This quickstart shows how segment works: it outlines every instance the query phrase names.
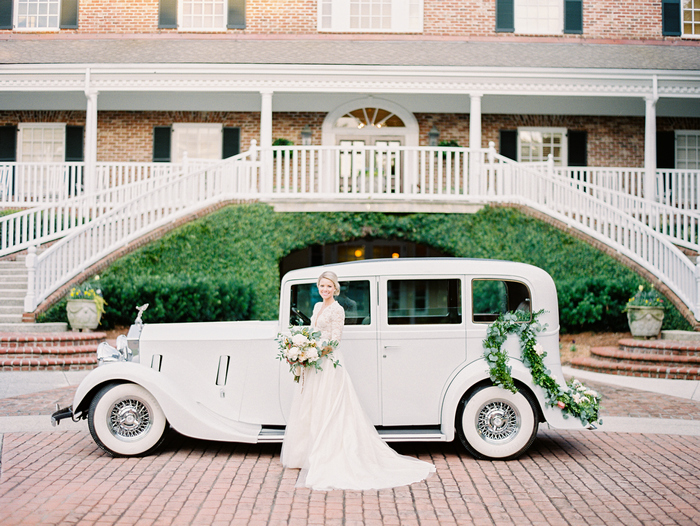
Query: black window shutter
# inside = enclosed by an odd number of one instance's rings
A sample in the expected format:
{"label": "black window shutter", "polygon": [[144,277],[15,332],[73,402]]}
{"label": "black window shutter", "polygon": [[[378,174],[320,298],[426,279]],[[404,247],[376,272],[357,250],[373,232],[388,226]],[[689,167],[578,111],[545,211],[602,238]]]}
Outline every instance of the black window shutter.
{"label": "black window shutter", "polygon": [[568,158],[567,160],[568,166],[587,166],[587,132],[585,131],[569,130],[567,134],[568,136]]}
{"label": "black window shutter", "polygon": [[222,158],[225,159],[240,154],[240,128],[232,127],[223,127],[223,133]]}
{"label": "black window shutter", "polygon": [[245,0],[228,0],[228,13],[227,28],[232,29],[243,29],[246,27],[245,8]]}
{"label": "black window shutter", "polygon": [[496,25],[495,30],[498,32],[514,32],[514,0],[496,0]]}
{"label": "black window shutter", "polygon": [[681,9],[680,0],[663,0],[662,5],[662,34],[666,36],[681,36]]}
{"label": "black window shutter", "polygon": [[59,27],[63,29],[78,29],[78,0],[61,0],[60,26]]}
{"label": "black window shutter", "polygon": [[0,0],[0,29],[13,29],[13,6],[14,0]]}
{"label": "black window shutter", "polygon": [[500,134],[499,143],[500,149],[499,153],[503,156],[517,161],[517,142],[518,134],[517,130],[500,130]]}
{"label": "black window shutter", "polygon": [[4,126],[0,126],[0,161],[9,162],[16,162],[16,152],[17,130],[17,126],[13,125],[6,125]]}
{"label": "black window shutter", "polygon": [[153,162],[171,162],[171,126],[154,126],[153,147]]}
{"label": "black window shutter", "polygon": [[662,131],[657,133],[656,138],[657,143],[656,144],[657,157],[656,161],[658,169],[675,169],[675,131]]}
{"label": "black window shutter", "polygon": [[80,162],[84,161],[84,126],[66,126],[65,137],[65,162]]}
{"label": "black window shutter", "polygon": [[177,28],[177,14],[178,0],[159,0],[159,19],[158,28]]}
{"label": "black window shutter", "polygon": [[583,33],[583,0],[565,0],[564,5],[564,33]]}

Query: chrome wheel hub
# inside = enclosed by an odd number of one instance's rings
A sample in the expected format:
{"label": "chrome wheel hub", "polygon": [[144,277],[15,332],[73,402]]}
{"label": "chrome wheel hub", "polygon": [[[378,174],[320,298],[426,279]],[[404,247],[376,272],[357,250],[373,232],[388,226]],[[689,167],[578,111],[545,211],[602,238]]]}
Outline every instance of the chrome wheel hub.
{"label": "chrome wheel hub", "polygon": [[148,432],[152,424],[150,409],[142,401],[135,399],[126,399],[118,402],[113,406],[108,416],[108,425],[111,432],[115,437],[125,441],[137,439]]}
{"label": "chrome wheel hub", "polygon": [[479,412],[477,418],[477,430],[479,434],[484,440],[488,442],[501,444],[510,440],[517,434],[520,428],[520,416],[514,407],[503,401],[493,401],[484,405]]}

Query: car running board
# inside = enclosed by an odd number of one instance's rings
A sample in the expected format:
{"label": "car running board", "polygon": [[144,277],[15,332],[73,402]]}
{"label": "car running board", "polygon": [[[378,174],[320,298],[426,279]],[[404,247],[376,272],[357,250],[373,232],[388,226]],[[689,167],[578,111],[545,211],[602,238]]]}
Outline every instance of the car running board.
{"label": "car running board", "polygon": [[[378,432],[382,439],[387,442],[447,442],[446,435],[440,432],[438,428],[425,429],[417,428],[379,428]],[[283,441],[284,435],[284,428],[269,428],[263,427],[258,436],[258,443],[278,443]]]}

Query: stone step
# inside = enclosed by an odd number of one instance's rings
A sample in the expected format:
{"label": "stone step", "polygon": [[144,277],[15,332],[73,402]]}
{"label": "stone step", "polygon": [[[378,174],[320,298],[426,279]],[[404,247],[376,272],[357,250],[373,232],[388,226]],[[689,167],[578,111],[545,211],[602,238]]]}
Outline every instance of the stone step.
{"label": "stone step", "polygon": [[18,324],[22,322],[22,314],[0,314],[0,325],[5,324]]}
{"label": "stone step", "polygon": [[617,347],[595,347],[591,349],[591,356],[599,360],[620,363],[654,365],[672,367],[700,367],[700,355],[690,354],[679,351],[667,354],[658,354],[647,352],[632,352],[623,348]]}
{"label": "stone step", "polygon": [[12,285],[16,286],[27,282],[28,278],[28,275],[14,274],[8,274],[4,276],[0,276],[1,282],[5,285]]}
{"label": "stone step", "polygon": [[19,307],[23,311],[24,302],[24,298],[20,296],[10,297],[4,295],[0,295],[0,309],[5,308],[15,308]]}
{"label": "stone step", "polygon": [[68,331],[68,324],[64,322],[53,322],[51,323],[0,323],[0,333],[28,334],[43,333],[60,333]]}
{"label": "stone step", "polygon": [[65,332],[61,333],[34,333],[30,334],[14,333],[0,333],[0,371],[67,370],[82,370],[95,368],[97,364],[96,350],[99,343],[105,340],[106,334],[101,332],[90,333]]}
{"label": "stone step", "polygon": [[660,365],[634,364],[619,362],[612,362],[608,360],[602,360],[592,357],[577,357],[571,361],[571,366],[580,369],[600,373],[636,377],[670,379],[695,380],[700,380],[700,367],[671,367]]}
{"label": "stone step", "polygon": [[659,340],[643,340],[629,338],[618,341],[619,348],[624,351],[641,354],[649,354],[675,356],[677,355],[700,356],[700,341],[683,341],[667,340],[663,339]]}

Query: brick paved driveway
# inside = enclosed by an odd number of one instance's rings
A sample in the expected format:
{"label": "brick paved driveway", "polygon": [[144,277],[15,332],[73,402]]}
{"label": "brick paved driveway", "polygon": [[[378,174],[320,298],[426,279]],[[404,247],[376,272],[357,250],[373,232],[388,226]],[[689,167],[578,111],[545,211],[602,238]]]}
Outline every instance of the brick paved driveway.
{"label": "brick paved driveway", "polygon": [[[394,444],[398,451],[435,462],[438,472],[425,482],[390,490],[359,492],[319,492],[295,488],[297,470],[283,470],[279,462],[279,445],[245,445],[195,441],[172,433],[161,452],[145,458],[115,459],[100,451],[90,437],[86,423],[82,431],[59,431],[48,433],[8,433],[0,436],[0,526],[70,524],[137,525],[222,524],[342,524],[431,525],[445,524],[526,525],[530,524],[595,525],[700,524],[700,436],[688,436],[541,430],[529,453],[515,462],[476,461],[453,444]],[[603,415],[700,419],[700,403],[656,394],[588,383],[604,392]],[[54,400],[69,404],[75,388],[65,388],[0,400],[0,416],[51,414]]]}

